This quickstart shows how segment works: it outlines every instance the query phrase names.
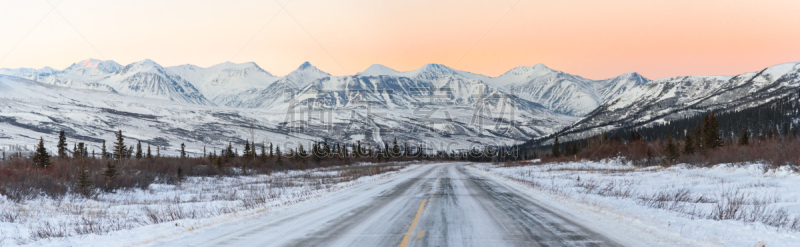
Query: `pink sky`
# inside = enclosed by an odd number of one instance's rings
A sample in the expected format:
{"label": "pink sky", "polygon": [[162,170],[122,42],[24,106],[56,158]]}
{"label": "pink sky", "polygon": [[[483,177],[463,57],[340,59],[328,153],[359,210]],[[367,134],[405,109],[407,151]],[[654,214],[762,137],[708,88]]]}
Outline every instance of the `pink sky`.
{"label": "pink sky", "polygon": [[0,67],[6,68],[50,66],[59,69],[86,58],[110,59],[124,64],[148,58],[166,66],[190,63],[201,66],[209,66],[226,61],[241,62],[253,61],[272,74],[285,75],[307,61],[334,75],[356,74],[376,62],[401,71],[415,69],[427,63],[440,63],[457,69],[496,76],[516,66],[543,63],[552,68],[594,79],[600,79],[635,71],[649,78],[689,75],[730,75],[759,70],[779,63],[800,61],[800,1],[792,0],[630,1],[616,0],[604,1],[460,0],[414,0],[398,1],[374,0],[182,1],[98,1],[93,0],[35,1],[0,1]]}

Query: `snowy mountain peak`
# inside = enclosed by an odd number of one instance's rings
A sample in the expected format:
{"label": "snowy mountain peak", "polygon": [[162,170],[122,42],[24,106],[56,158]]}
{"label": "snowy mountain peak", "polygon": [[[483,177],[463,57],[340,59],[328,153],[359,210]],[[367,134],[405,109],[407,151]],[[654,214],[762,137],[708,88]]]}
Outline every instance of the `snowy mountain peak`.
{"label": "snowy mountain peak", "polygon": [[124,67],[117,62],[110,60],[102,60],[90,58],[88,59],[76,62],[64,70],[65,72],[74,74],[83,75],[97,75],[104,74],[113,73]]}
{"label": "snowy mountain peak", "polygon": [[298,70],[304,70],[310,68],[317,68],[315,67],[310,64],[311,63],[307,61],[305,62],[298,67]]}
{"label": "snowy mountain peak", "polygon": [[454,74],[455,70],[451,68],[441,64],[426,64],[416,71],[421,72],[433,72],[441,74]]}
{"label": "snowy mountain peak", "polygon": [[535,77],[539,77],[552,72],[558,72],[553,70],[541,63],[531,66],[520,66],[512,69],[500,76],[500,78],[507,77],[522,77],[526,78]]}
{"label": "snowy mountain peak", "polygon": [[357,74],[357,76],[374,76],[387,75],[398,76],[402,73],[383,65],[379,64],[373,64],[365,70]]}

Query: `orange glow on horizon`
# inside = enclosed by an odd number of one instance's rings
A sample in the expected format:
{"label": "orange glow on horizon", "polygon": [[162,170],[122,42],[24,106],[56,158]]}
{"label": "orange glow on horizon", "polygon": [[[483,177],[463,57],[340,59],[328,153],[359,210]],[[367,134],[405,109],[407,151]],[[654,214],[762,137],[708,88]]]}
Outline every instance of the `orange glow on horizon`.
{"label": "orange glow on horizon", "polygon": [[602,1],[548,1],[518,0],[484,1],[420,0],[398,1],[343,0],[339,1],[303,0],[212,2],[188,1],[109,1],[89,0],[60,2],[55,12],[45,1],[14,1],[0,3],[0,32],[4,34],[0,41],[0,68],[34,67],[50,66],[60,70],[85,58],[109,59],[124,64],[148,58],[164,66],[171,66],[189,63],[205,67],[231,60],[238,63],[252,61],[275,75],[287,74],[306,61],[333,75],[355,74],[374,64],[381,64],[400,71],[412,70],[428,63],[439,63],[461,70],[493,76],[499,75],[517,66],[542,63],[554,69],[593,79],[604,79],[628,72],[637,72],[651,79],[684,75],[730,75],[759,70],[779,63],[800,61],[800,18],[794,17],[800,10],[800,2],[784,0],[747,1],[727,0],[705,1],[642,1],[624,0]]}

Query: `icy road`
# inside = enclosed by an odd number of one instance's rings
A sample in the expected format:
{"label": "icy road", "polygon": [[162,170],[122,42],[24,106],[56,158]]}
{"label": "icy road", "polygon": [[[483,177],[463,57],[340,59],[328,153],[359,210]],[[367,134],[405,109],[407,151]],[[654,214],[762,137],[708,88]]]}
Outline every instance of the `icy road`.
{"label": "icy road", "polygon": [[246,219],[236,224],[213,227],[171,240],[151,243],[155,246],[500,246],[621,246],[609,238],[579,224],[580,216],[561,216],[558,210],[550,208],[505,183],[468,168],[464,163],[426,165],[392,178],[351,188],[311,202],[301,208],[278,213],[263,219]]}

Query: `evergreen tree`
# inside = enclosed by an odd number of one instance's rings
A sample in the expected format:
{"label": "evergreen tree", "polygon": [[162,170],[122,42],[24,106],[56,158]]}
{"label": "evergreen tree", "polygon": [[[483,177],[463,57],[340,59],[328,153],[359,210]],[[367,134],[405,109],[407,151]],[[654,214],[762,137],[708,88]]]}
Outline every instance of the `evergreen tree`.
{"label": "evergreen tree", "polygon": [[718,129],[719,125],[717,121],[714,113],[712,112],[711,114],[705,117],[705,120],[703,138],[704,150],[708,150],[713,149],[721,145],[721,140],[719,136]]}
{"label": "evergreen tree", "polygon": [[323,152],[321,146],[320,148],[320,144],[316,142],[314,142],[314,143],[312,146],[312,155],[314,156],[314,160],[317,165],[321,162],[322,152]]}
{"label": "evergreen tree", "polygon": [[40,141],[35,151],[33,158],[34,163],[39,166],[43,168],[45,168],[49,167],[50,163],[50,156],[47,151],[45,147],[44,148],[43,138],[40,137]]}
{"label": "evergreen tree", "polygon": [[124,138],[120,129],[117,135],[117,139],[115,143],[114,144],[114,155],[116,159],[120,160],[126,157],[126,147],[124,143]]}
{"label": "evergreen tree", "polygon": [[788,122],[784,122],[783,125],[782,130],[783,138],[787,138],[788,137],[790,133],[790,129],[789,124]]}
{"label": "evergreen tree", "polygon": [[298,149],[297,153],[300,158],[307,158],[308,156],[308,155],[302,144],[300,144]]}
{"label": "evergreen tree", "polygon": [[267,158],[266,150],[265,145],[266,147],[265,143],[262,142],[261,149],[261,153],[260,158],[261,162],[265,162]]}
{"label": "evergreen tree", "polygon": [[139,159],[143,158],[143,149],[142,151],[141,141],[139,141],[137,142],[136,151],[136,158]]}
{"label": "evergreen tree", "polygon": [[246,144],[243,153],[243,157],[247,159],[249,159],[251,156],[251,151],[250,144],[249,140],[246,140]]}
{"label": "evergreen tree", "polygon": [[103,173],[107,181],[113,180],[118,174],[116,167],[111,161],[107,161],[107,165],[106,169]]}
{"label": "evergreen tree", "polygon": [[186,158],[185,145],[183,142],[181,145],[180,157],[182,158]]}
{"label": "evergreen tree", "polygon": [[153,158],[153,154],[152,156],[150,145],[148,143],[146,157],[149,158]]}
{"label": "evergreen tree", "polygon": [[703,145],[703,139],[704,141],[701,123],[698,121],[695,128],[694,133],[695,143],[694,141],[695,147],[694,151],[702,151]]}
{"label": "evergreen tree", "polygon": [[269,158],[272,159],[274,155],[273,154],[273,145],[274,144],[270,143],[270,153]]}
{"label": "evergreen tree", "polygon": [[67,156],[67,143],[64,131],[62,129],[59,134],[59,140],[57,146],[58,152],[58,156],[61,158],[66,158]]}
{"label": "evergreen tree", "polygon": [[[281,158],[282,154],[281,153],[279,145],[275,150],[275,154],[277,158],[276,159],[276,163],[278,166],[282,166],[282,162]],[[272,148],[272,143],[271,146]]]}
{"label": "evergreen tree", "polygon": [[85,163],[82,163],[78,176],[78,182],[77,184],[80,192],[85,196],[89,196],[92,183],[90,179],[90,174],[88,170],[88,168]]}
{"label": "evergreen tree", "polygon": [[741,146],[745,146],[749,145],[749,136],[748,129],[745,127],[743,131],[739,140],[739,145]]}
{"label": "evergreen tree", "polygon": [[690,134],[687,128],[686,133],[686,135],[685,140],[683,153],[687,155],[694,154],[695,150],[695,146],[694,141],[692,137],[691,132]]}
{"label": "evergreen tree", "polygon": [[126,158],[130,158],[129,159],[133,157],[134,151],[134,145],[131,145],[127,151],[127,155]]}
{"label": "evergreen tree", "polygon": [[384,142],[384,146],[383,153],[385,162],[386,161],[388,161],[391,155],[390,154],[390,150],[387,142]]}
{"label": "evergreen tree", "polygon": [[177,179],[179,183],[182,182],[183,182],[184,178],[183,169],[180,167],[178,167],[177,172]]}
{"label": "evergreen tree", "polygon": [[101,157],[104,159],[108,158],[106,145],[106,141],[104,140],[102,140]]}
{"label": "evergreen tree", "polygon": [[552,156],[557,158],[561,156],[561,153],[559,147],[559,143],[557,135],[554,140],[554,142],[552,150]]}
{"label": "evergreen tree", "polygon": [[86,158],[88,157],[88,153],[87,146],[83,142],[79,142],[76,147],[76,151],[74,152],[74,156],[77,157],[82,158]]}
{"label": "evergreen tree", "polygon": [[157,146],[157,150],[156,157],[161,157],[160,154],[160,146]]}
{"label": "evergreen tree", "polygon": [[226,158],[231,159],[236,157],[236,152],[235,154],[231,143],[229,141],[229,145],[228,145],[226,150],[224,150]]}
{"label": "evergreen tree", "polygon": [[392,151],[392,156],[397,157],[401,156],[401,151],[399,146],[397,142],[397,138],[395,137],[393,142]]}
{"label": "evergreen tree", "polygon": [[679,154],[678,148],[676,144],[674,142],[671,136],[672,135],[668,135],[667,143],[665,149],[669,161],[674,161],[678,158]]}

